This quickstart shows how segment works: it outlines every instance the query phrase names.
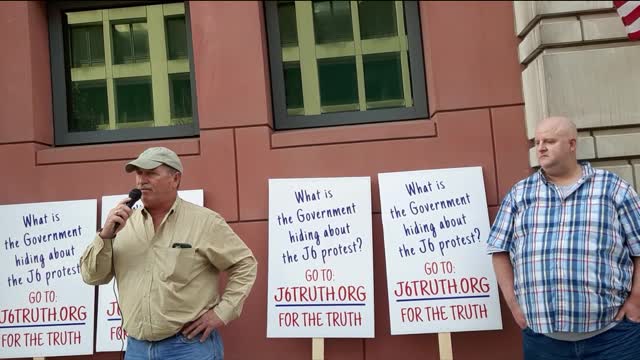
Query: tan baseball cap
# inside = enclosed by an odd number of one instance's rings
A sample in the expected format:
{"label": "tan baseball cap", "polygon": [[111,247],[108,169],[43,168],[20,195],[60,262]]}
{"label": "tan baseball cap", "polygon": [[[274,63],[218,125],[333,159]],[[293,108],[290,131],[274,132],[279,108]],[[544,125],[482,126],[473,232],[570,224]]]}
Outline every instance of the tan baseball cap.
{"label": "tan baseball cap", "polygon": [[163,164],[168,166],[182,173],[184,171],[180,160],[176,153],[169,149],[164,147],[152,147],[147,149],[138,156],[138,158],[126,164],[125,169],[128,173],[135,171],[138,168],[149,170],[153,169]]}

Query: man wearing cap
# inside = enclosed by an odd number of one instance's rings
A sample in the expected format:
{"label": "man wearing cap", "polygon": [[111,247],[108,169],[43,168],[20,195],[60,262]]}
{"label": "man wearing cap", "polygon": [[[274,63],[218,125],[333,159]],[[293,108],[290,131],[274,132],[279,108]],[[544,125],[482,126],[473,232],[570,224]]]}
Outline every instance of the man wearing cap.
{"label": "man wearing cap", "polygon": [[[83,280],[90,285],[106,284],[115,276],[118,287],[123,326],[128,335],[126,360],[152,359],[223,359],[223,347],[217,328],[237,318],[255,280],[257,263],[251,251],[220,216],[213,211],[182,200],[177,195],[183,169],[180,159],[173,151],[162,147],[146,149],[138,158],[126,164],[125,171],[136,173],[136,187],[141,190],[144,208],[133,210],[126,206],[127,199],[123,199],[108,215],[103,227],[81,257],[80,263]],[[227,272],[228,280],[224,291],[220,293],[218,287],[219,276],[222,271]]]}

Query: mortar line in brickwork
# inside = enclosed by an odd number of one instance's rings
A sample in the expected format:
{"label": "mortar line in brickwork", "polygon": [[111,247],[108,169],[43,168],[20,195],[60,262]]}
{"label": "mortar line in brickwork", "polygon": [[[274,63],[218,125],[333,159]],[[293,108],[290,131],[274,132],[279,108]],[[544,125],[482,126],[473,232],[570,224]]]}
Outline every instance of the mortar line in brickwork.
{"label": "mortar line in brickwork", "polygon": [[233,129],[233,139],[234,161],[235,178],[236,186],[236,201],[237,207],[236,205],[237,218],[239,222],[240,220],[240,191],[239,184],[238,161],[238,157],[237,152],[238,152],[236,135],[236,131],[237,130]]}
{"label": "mortar line in brickwork", "polygon": [[497,156],[496,152],[495,137],[493,122],[493,119],[492,108],[489,108],[489,115],[491,134],[491,143],[493,152],[494,168],[494,175],[496,180],[495,183],[496,193],[498,197],[498,198],[497,200],[499,204],[501,202],[499,198],[500,195],[499,189],[499,185],[498,170],[497,171],[498,165]]}

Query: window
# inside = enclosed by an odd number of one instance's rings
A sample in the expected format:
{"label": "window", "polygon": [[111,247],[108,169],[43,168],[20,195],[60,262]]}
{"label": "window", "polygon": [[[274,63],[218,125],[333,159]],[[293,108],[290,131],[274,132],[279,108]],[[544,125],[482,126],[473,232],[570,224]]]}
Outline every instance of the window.
{"label": "window", "polygon": [[114,52],[113,54],[114,64],[119,64],[149,62],[149,50],[147,22],[129,22],[122,24],[112,24],[112,40]]}
{"label": "window", "polygon": [[153,110],[152,81],[150,77],[127,77],[114,80],[115,90],[115,98],[117,106],[117,114],[116,121],[119,126],[126,126],[129,124],[137,124],[138,127],[153,126]]}
{"label": "window", "polygon": [[291,129],[424,118],[428,116],[422,52],[421,31],[416,1],[279,1],[275,2],[265,2],[275,123],[276,129]]}
{"label": "window", "polygon": [[108,107],[106,82],[103,80],[95,81],[77,81],[72,84],[71,105],[71,113],[69,125],[70,131],[90,131],[108,126]]}
{"label": "window", "polygon": [[73,50],[72,55],[72,66],[75,68],[86,66],[95,66],[104,65],[104,51],[102,26],[74,26],[70,28],[71,46]]}
{"label": "window", "polygon": [[194,97],[195,90],[191,59],[191,48],[188,13],[184,3],[163,3],[143,1],[62,1],[49,3],[49,17],[55,137],[56,145],[82,144],[194,136],[198,134],[198,128]]}
{"label": "window", "polygon": [[186,59],[187,57],[186,28],[185,19],[183,15],[178,17],[167,18],[166,22],[167,36],[167,50],[169,55],[169,59],[173,60],[180,59]]}
{"label": "window", "polygon": [[192,108],[190,79],[188,74],[171,74],[169,78],[170,85],[171,111],[171,119],[177,122],[182,121],[188,122],[192,115]]}

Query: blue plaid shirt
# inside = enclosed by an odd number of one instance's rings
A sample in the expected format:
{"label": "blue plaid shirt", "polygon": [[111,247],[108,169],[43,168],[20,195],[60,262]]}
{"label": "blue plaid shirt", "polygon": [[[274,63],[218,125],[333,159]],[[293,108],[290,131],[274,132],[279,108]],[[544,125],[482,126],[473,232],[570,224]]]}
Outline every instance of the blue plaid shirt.
{"label": "blue plaid shirt", "polygon": [[583,175],[574,191],[563,198],[555,185],[547,181],[541,170],[514,185],[503,201],[488,238],[488,253],[509,252],[514,272],[514,288],[516,297],[530,328],[537,333],[564,332],[586,332],[598,330],[610,324],[631,290],[633,270],[632,256],[640,256],[640,200],[633,187],[613,173],[600,169],[594,169],[587,163],[582,163]]}

